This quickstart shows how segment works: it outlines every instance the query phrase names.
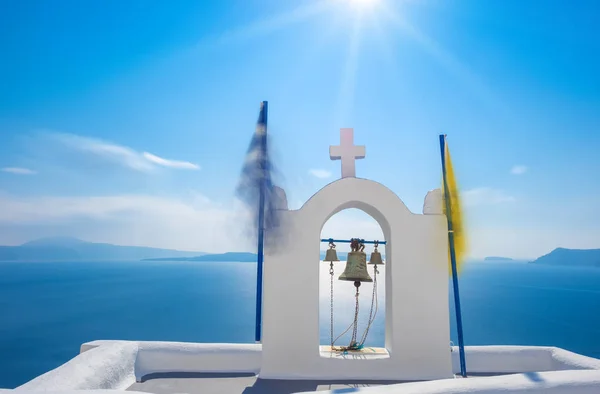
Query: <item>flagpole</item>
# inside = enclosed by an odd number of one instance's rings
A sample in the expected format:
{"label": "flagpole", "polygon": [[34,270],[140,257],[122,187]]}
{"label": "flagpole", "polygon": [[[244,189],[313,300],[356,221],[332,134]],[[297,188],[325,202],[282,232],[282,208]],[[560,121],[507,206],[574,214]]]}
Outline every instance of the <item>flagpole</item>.
{"label": "flagpole", "polygon": [[[268,171],[265,161],[266,157],[259,158],[262,172],[259,187],[258,227],[257,264],[257,283],[256,306],[255,340],[257,343],[261,342],[262,326],[262,297],[263,275],[264,245],[264,222],[265,200],[266,176],[266,171]],[[264,128],[265,138],[262,139],[261,153],[265,154],[267,148],[266,144],[267,138],[266,139],[268,112],[268,101],[263,101],[261,110],[264,111]]]}
{"label": "flagpole", "polygon": [[452,274],[456,317],[459,348],[459,354],[461,373],[461,377],[467,377],[463,335],[462,319],[460,301],[458,281],[453,227],[452,223],[451,198],[448,188],[446,173],[446,158],[445,154],[446,150],[446,135],[440,135],[439,137],[441,153],[441,157],[443,177],[444,196],[448,229],[448,233],[450,254]]}

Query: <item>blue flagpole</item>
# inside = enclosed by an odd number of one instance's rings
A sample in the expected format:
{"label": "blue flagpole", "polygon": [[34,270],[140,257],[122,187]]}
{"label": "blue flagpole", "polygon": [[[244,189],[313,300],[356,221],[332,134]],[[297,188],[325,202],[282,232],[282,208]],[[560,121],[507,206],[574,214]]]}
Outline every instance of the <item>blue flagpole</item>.
{"label": "blue flagpole", "polygon": [[[266,176],[267,166],[264,157],[260,159],[261,171],[261,177],[259,189],[259,202],[258,223],[257,268],[257,282],[256,305],[255,342],[261,342],[262,326],[262,296],[263,274],[264,246],[264,222],[265,200]],[[261,110],[264,111],[263,121],[264,119],[265,136],[262,140],[261,152],[266,156],[266,141],[268,110],[268,101],[263,101]]]}
{"label": "blue flagpole", "polygon": [[467,377],[463,335],[462,319],[460,301],[455,251],[453,227],[452,223],[450,194],[448,188],[446,176],[446,168],[445,147],[446,143],[444,134],[439,136],[443,177],[443,183],[445,200],[446,214],[448,226],[448,231],[449,243],[454,295],[456,317],[457,321],[457,328],[459,348],[459,354],[461,373],[461,377]]}

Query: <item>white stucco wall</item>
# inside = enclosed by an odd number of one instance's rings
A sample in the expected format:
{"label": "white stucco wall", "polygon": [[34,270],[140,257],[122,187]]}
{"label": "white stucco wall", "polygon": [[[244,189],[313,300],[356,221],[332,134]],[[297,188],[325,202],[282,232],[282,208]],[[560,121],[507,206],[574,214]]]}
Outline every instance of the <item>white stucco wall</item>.
{"label": "white stucco wall", "polygon": [[[466,364],[468,373],[512,373],[591,369],[600,370],[600,360],[582,355],[559,348],[553,347],[529,346],[467,346],[465,353]],[[453,347],[453,370],[455,374],[460,372],[459,352],[458,347]]]}
{"label": "white stucco wall", "polygon": [[259,372],[261,361],[261,346],[257,344],[211,344],[148,342],[140,342],[135,368],[135,375],[138,382],[143,377],[152,373],[169,372],[255,373]]}
{"label": "white stucco wall", "polygon": [[[354,178],[344,178],[328,185],[316,194],[297,211],[281,211],[281,219],[286,231],[277,250],[267,250],[264,263],[263,334],[263,359],[260,374],[263,378],[339,379],[350,378],[421,380],[452,377],[449,329],[447,255],[447,225],[444,215],[423,215],[411,213],[404,204],[392,191],[380,184],[369,180]],[[323,225],[334,214],[348,208],[358,208],[370,215],[381,225],[386,241],[385,297],[386,301],[386,347],[390,354],[390,358],[374,360],[342,360],[321,357],[319,351],[319,270],[320,236]]]}
{"label": "white stucco wall", "polygon": [[135,374],[134,370],[139,348],[137,342],[116,341],[111,343],[88,350],[55,369],[48,372],[18,387],[17,390],[43,391],[86,390],[109,389],[123,390],[135,383]]}
{"label": "white stucco wall", "polygon": [[162,342],[100,340],[83,344],[79,355],[61,366],[22,385],[18,389],[38,391],[87,390],[108,389],[123,390],[151,373],[172,372],[258,373],[261,361],[261,344],[237,344]]}

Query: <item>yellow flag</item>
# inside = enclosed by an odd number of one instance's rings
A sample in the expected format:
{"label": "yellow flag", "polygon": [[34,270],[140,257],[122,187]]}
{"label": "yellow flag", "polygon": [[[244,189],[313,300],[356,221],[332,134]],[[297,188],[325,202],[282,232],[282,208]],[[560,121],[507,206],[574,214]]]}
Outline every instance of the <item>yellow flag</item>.
{"label": "yellow flag", "polygon": [[[445,143],[445,163],[446,171],[445,175],[447,190],[450,200],[450,213],[446,212],[446,189],[442,184],[443,206],[443,211],[451,221],[454,237],[454,246],[457,270],[459,272],[464,260],[467,250],[467,242],[464,225],[464,220],[461,209],[461,203],[457,184],[449,151],[447,143]],[[449,268],[451,273],[451,261],[449,256]]]}

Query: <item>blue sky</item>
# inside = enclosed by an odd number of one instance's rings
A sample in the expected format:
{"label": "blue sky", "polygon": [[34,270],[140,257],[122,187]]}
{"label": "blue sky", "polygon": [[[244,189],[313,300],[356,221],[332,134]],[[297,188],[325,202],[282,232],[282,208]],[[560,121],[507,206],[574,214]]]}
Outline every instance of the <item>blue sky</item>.
{"label": "blue sky", "polygon": [[[596,152],[600,143],[600,44],[595,17],[600,11],[597,1],[580,0],[575,7],[567,1],[469,0],[432,0],[380,1],[320,0],[288,1],[264,0],[151,2],[147,1],[25,1],[5,3],[0,26],[0,43],[3,50],[0,77],[0,244],[16,244],[41,236],[70,235],[96,241],[208,251],[251,250],[239,226],[243,221],[234,191],[262,99],[270,102],[269,126],[291,208],[297,208],[324,185],[340,177],[340,163],[329,161],[328,146],[339,142],[339,128],[354,127],[356,143],[367,147],[367,158],[357,162],[357,176],[380,181],[395,191],[413,212],[421,212],[424,195],[441,183],[438,135],[446,132],[463,194],[470,232],[472,256],[502,255],[520,258],[536,257],[557,247],[600,248],[600,156]],[[324,231],[345,236],[377,237],[381,232],[367,215],[347,210],[331,219]]]}

